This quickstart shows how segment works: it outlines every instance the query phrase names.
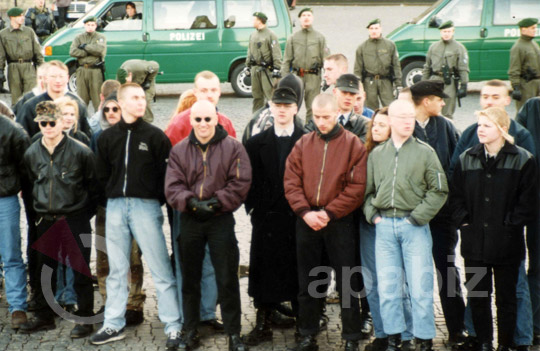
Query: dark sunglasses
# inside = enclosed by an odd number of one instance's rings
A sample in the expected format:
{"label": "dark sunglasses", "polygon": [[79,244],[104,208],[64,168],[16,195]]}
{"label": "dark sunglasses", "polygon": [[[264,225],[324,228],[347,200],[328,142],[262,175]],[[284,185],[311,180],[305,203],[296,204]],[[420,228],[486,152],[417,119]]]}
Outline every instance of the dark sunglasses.
{"label": "dark sunglasses", "polygon": [[41,121],[39,122],[40,126],[45,128],[48,124],[49,125],[54,128],[56,126],[56,122],[54,121]]}
{"label": "dark sunglasses", "polygon": [[110,107],[104,107],[103,110],[104,113],[107,113],[111,111],[112,109],[112,112],[116,112],[115,113],[119,111],[119,108],[117,107],[108,108]]}
{"label": "dark sunglasses", "polygon": [[[195,122],[200,123],[202,122],[203,118],[201,117],[196,117],[194,118]],[[213,117],[204,117],[204,121],[208,123],[211,122],[212,118]]]}

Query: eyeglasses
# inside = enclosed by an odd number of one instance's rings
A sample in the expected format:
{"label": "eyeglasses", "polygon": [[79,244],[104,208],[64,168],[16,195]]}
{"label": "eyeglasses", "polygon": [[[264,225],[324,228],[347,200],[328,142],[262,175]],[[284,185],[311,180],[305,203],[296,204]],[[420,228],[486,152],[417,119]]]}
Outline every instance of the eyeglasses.
{"label": "eyeglasses", "polygon": [[56,126],[56,122],[54,121],[40,121],[39,123],[41,127],[45,128],[48,124],[49,125],[53,128]]}
{"label": "eyeglasses", "polygon": [[[194,118],[195,122],[200,123],[202,122],[203,118],[201,117],[196,117]],[[204,121],[208,123],[212,121],[212,117],[204,117]]]}
{"label": "eyeglasses", "polygon": [[117,107],[108,108],[110,107],[104,107],[103,110],[104,113],[109,113],[112,109],[112,112],[116,112],[115,113],[119,111],[119,108]]}

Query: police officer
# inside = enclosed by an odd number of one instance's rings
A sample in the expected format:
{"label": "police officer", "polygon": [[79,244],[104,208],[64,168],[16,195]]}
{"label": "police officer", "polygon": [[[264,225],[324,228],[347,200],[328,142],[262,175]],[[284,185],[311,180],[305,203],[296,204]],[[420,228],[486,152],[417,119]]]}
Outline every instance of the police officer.
{"label": "police officer", "polygon": [[283,76],[292,71],[303,80],[305,94],[304,96],[306,107],[306,122],[312,118],[312,111],[311,107],[313,99],[319,94],[321,85],[321,69],[323,65],[324,58],[330,54],[325,37],[320,33],[313,29],[312,24],[314,19],[312,8],[304,8],[299,12],[299,16],[302,29],[293,34],[288,40],[286,45],[281,72]]}
{"label": "police officer", "polygon": [[[444,93],[450,97],[444,99],[445,105],[443,108],[442,113],[445,117],[452,118],[456,107],[456,98],[460,99],[465,97],[467,93],[467,84],[469,80],[469,67],[468,54],[466,48],[460,43],[453,39],[455,30],[454,25],[452,21],[447,21],[439,27],[441,36],[441,40],[431,45],[429,49],[424,67],[422,80],[441,80],[445,83]],[[458,80],[460,83],[458,87]]]}
{"label": "police officer", "polygon": [[36,71],[35,67],[43,62],[43,57],[41,53],[41,47],[34,32],[31,28],[23,26],[25,20],[22,9],[14,7],[7,12],[11,25],[0,32],[0,86],[5,82],[4,66],[7,62],[8,70],[8,82],[11,93],[12,104],[14,105],[20,96],[29,91],[36,85]]}
{"label": "police officer", "polygon": [[379,98],[382,106],[388,106],[394,99],[394,85],[399,90],[402,86],[402,76],[398,53],[396,46],[392,41],[383,37],[380,19],[375,19],[368,23],[369,39],[364,42],[357,48],[354,74],[361,78],[365,89],[367,99],[366,104],[367,107],[374,110],[379,108]]}
{"label": "police officer", "polygon": [[90,16],[84,20],[85,32],[75,37],[70,48],[70,56],[77,58],[79,67],[76,72],[76,77],[77,93],[87,106],[91,98],[95,110],[99,108],[100,100],[99,94],[101,86],[103,82],[104,60],[106,53],[106,36],[96,32],[97,25],[95,16]]}
{"label": "police officer", "polygon": [[517,22],[520,28],[521,36],[512,47],[510,53],[510,64],[508,72],[510,82],[514,90],[512,96],[516,101],[516,107],[518,111],[525,102],[530,98],[540,95],[540,46],[533,40],[535,36],[538,22],[538,18],[527,18]]}
{"label": "police officer", "polygon": [[253,26],[256,30],[250,37],[246,62],[246,75],[251,73],[252,81],[252,88],[253,102],[252,113],[265,106],[265,103],[271,99],[274,82],[274,78],[279,78],[282,58],[280,46],[277,37],[274,32],[267,28],[266,23],[268,19],[264,13],[260,12],[254,12]]}
{"label": "police officer", "polygon": [[29,8],[26,13],[25,18],[25,25],[32,28],[35,32],[39,39],[39,43],[43,43],[46,38],[57,30],[57,26],[54,20],[54,16],[50,10],[45,6],[45,0],[35,0],[35,7]]}
{"label": "police officer", "polygon": [[159,64],[155,61],[149,61],[137,59],[126,60],[117,71],[117,79],[121,84],[133,82],[139,84],[143,89],[145,93],[147,104],[145,113],[143,117],[143,120],[149,123],[153,122],[154,116],[150,106],[155,97],[155,81],[156,77],[159,73]]}

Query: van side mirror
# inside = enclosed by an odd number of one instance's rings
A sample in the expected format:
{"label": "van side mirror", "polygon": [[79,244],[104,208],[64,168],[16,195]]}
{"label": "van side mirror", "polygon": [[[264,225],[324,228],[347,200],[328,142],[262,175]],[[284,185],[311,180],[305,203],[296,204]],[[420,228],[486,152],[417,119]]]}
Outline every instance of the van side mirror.
{"label": "van side mirror", "polygon": [[235,17],[234,15],[230,15],[224,22],[224,27],[227,28],[231,28],[235,26],[235,21],[236,23]]}
{"label": "van side mirror", "polygon": [[441,18],[437,16],[432,16],[434,17],[431,17],[428,24],[430,28],[440,28],[438,27],[442,24],[442,20]]}

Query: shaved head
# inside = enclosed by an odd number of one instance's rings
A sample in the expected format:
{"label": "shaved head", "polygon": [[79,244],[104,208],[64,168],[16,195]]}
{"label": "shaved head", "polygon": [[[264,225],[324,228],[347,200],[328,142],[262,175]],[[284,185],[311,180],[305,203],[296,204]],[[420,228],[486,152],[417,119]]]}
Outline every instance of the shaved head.
{"label": "shaved head", "polygon": [[206,100],[202,100],[194,103],[191,109],[190,113],[190,117],[210,117],[217,118],[216,107],[210,102]]}

